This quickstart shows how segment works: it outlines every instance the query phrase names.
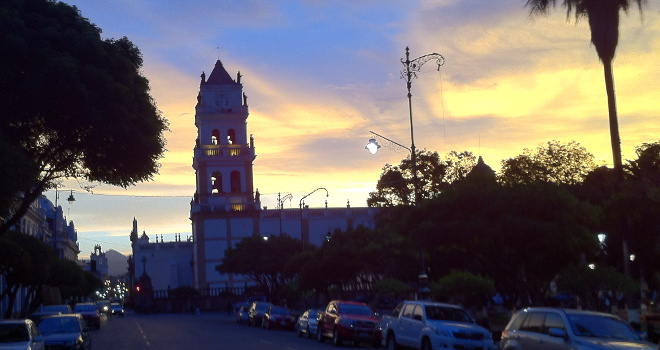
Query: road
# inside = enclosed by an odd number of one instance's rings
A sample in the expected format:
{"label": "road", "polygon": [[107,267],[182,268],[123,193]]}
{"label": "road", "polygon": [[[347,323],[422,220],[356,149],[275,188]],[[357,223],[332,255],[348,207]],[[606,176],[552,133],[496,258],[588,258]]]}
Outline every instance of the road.
{"label": "road", "polygon": [[[128,312],[124,318],[115,317],[108,319],[102,317],[100,330],[90,330],[93,350],[136,350],[221,349],[315,350],[320,349],[330,350],[335,348],[329,338],[324,344],[314,340],[299,338],[293,331],[269,330],[236,324],[234,316],[223,313],[204,313],[200,315],[184,314],[157,314],[145,315]],[[355,348],[347,344],[346,348]]]}

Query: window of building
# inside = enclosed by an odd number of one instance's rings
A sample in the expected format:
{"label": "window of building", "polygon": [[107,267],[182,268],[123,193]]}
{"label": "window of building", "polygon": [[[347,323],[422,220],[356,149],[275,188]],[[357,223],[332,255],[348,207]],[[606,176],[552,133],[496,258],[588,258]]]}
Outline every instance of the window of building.
{"label": "window of building", "polygon": [[232,171],[230,175],[231,187],[231,192],[234,193],[240,193],[241,191],[241,176],[239,171]]}
{"label": "window of building", "polygon": [[221,193],[222,191],[222,175],[221,173],[216,171],[212,173],[211,179],[211,183],[212,187],[211,192],[213,194]]}
{"label": "window of building", "polygon": [[236,140],[236,134],[234,129],[229,129],[227,134],[227,138],[228,144],[234,144]]}
{"label": "window of building", "polygon": [[211,143],[213,145],[217,145],[220,137],[220,131],[216,129],[215,128],[212,132]]}

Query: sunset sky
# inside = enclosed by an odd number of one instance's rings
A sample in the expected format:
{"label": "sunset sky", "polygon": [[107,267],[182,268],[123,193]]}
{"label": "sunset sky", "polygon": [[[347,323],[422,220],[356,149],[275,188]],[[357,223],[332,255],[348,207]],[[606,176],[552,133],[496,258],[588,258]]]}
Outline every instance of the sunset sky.
{"label": "sunset sky", "polygon": [[[201,72],[209,74],[218,58],[233,77],[240,70],[244,91],[249,98],[248,133],[254,135],[257,157],[254,163],[254,186],[260,190],[262,205],[275,209],[278,192],[294,196],[284,207],[298,208],[300,198],[319,187],[327,188],[329,207],[364,206],[386,163],[397,164],[410,153],[403,148],[383,148],[374,156],[364,149],[372,130],[409,147],[410,131],[406,85],[400,74],[406,46],[410,47],[411,59],[435,52],[444,55],[445,63],[438,72],[433,60],[425,64],[412,86],[415,146],[445,154],[450,151],[472,151],[497,171],[502,161],[551,140],[577,141],[595,155],[599,163],[611,165],[612,159],[603,68],[591,43],[587,20],[567,20],[564,8],[559,7],[546,17],[530,17],[524,0],[438,0],[434,1],[340,0],[265,1],[256,0],[185,1],[181,0],[120,0],[110,1],[66,0],[101,29],[103,38],[127,37],[141,49],[144,60],[143,74],[149,79],[153,97],[172,129],[166,133],[167,149],[160,172],[152,181],[125,189],[99,184],[88,194],[74,181],[65,181],[58,203],[77,228],[82,258],[88,259],[95,244],[129,254],[129,236],[134,216],[141,230],[173,242],[175,233],[191,236],[190,202],[195,190],[195,173],[191,166],[196,133],[194,113]],[[649,1],[642,16],[635,7],[621,17],[620,38],[614,69],[622,147],[624,159],[633,159],[635,146],[660,140],[660,1]],[[317,192],[304,201],[311,207],[324,206],[325,193]],[[70,205],[65,199],[72,188],[77,201]],[[54,191],[45,194],[54,201]]]}

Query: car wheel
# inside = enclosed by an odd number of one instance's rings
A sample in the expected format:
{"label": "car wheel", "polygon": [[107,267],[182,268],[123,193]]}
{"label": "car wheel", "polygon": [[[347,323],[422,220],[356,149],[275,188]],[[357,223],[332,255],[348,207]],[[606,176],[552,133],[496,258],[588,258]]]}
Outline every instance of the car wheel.
{"label": "car wheel", "polygon": [[306,331],[307,332],[306,336],[308,339],[311,338],[312,334],[310,330],[309,326],[307,326]]}
{"label": "car wheel", "polygon": [[317,331],[317,340],[320,342],[324,342],[325,340],[322,331],[321,325],[319,325]]}
{"label": "car wheel", "polygon": [[338,330],[336,329],[334,329],[333,334],[333,344],[337,346],[340,346],[342,342],[341,338],[339,337]]}
{"label": "car wheel", "polygon": [[425,338],[422,342],[421,350],[432,350],[431,342],[430,341],[428,338]]}
{"label": "car wheel", "polygon": [[396,342],[396,338],[395,338],[394,334],[390,334],[387,336],[386,345],[388,350],[399,350],[399,348]]}
{"label": "car wheel", "polygon": [[301,337],[303,336],[303,333],[301,327],[298,325],[296,325],[296,328],[298,336]]}
{"label": "car wheel", "polygon": [[270,322],[268,321],[264,321],[265,325],[265,327],[268,331],[269,330],[271,329]]}

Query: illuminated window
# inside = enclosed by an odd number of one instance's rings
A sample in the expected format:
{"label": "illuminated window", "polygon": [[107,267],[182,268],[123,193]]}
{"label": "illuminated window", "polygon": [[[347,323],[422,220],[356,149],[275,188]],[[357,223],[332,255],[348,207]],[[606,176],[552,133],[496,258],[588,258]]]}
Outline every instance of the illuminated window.
{"label": "illuminated window", "polygon": [[236,134],[234,129],[229,129],[227,134],[227,138],[228,144],[234,144],[236,140]]}
{"label": "illuminated window", "polygon": [[231,193],[240,193],[241,191],[241,175],[239,171],[232,171],[230,175],[231,187]]}
{"label": "illuminated window", "polygon": [[217,172],[213,172],[211,179],[211,183],[212,187],[211,193],[214,194],[221,193],[222,191],[222,175],[221,173],[216,171]]}
{"label": "illuminated window", "polygon": [[220,134],[219,130],[215,129],[212,131],[211,144],[213,145],[217,145],[218,143],[219,137],[220,139]]}

